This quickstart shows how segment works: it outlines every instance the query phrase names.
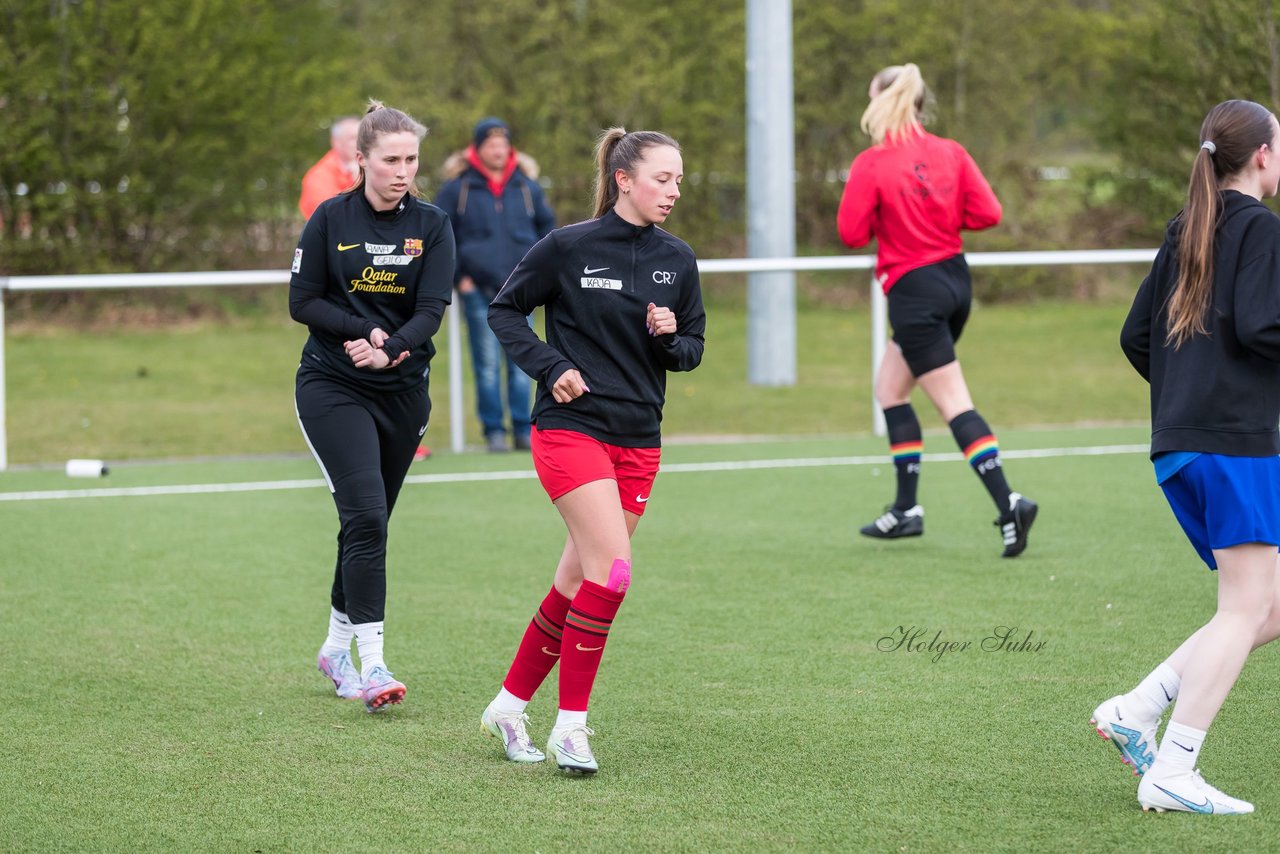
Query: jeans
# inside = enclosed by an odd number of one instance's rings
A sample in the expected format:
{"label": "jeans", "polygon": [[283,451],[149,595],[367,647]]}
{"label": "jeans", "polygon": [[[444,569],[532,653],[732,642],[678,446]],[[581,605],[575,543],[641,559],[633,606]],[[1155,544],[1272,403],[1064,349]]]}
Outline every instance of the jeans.
{"label": "jeans", "polygon": [[505,362],[507,371],[506,406],[510,411],[513,437],[527,439],[530,432],[531,389],[533,381],[506,356],[499,342],[489,327],[487,317],[490,298],[478,289],[461,295],[468,329],[477,397],[477,413],[486,437],[506,432],[502,391],[501,363]]}

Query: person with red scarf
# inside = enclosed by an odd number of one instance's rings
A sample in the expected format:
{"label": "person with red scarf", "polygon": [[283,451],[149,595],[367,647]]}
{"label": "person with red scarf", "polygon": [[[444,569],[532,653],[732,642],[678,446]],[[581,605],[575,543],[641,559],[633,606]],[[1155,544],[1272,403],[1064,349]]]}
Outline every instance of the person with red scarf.
{"label": "person with red scarf", "polygon": [[[490,116],[475,124],[472,145],[450,157],[443,168],[447,180],[434,200],[450,217],[458,249],[455,282],[466,316],[477,394],[477,410],[489,452],[501,452],[509,449],[507,412],[512,442],[517,450],[529,450],[531,380],[504,353],[488,324],[488,307],[510,274],[532,246],[555,227],[555,217],[537,180],[537,163],[514,148],[507,123]],[[502,373],[504,363],[506,372],[506,394],[504,403]]]}

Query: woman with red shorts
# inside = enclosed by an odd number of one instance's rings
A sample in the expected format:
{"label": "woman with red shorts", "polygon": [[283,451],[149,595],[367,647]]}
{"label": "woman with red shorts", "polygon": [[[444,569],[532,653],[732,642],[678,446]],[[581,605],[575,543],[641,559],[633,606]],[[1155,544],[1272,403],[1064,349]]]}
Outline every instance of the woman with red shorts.
{"label": "woman with red shorts", "polygon": [[[559,659],[559,713],[547,746],[561,771],[590,775],[599,769],[587,737],[595,734],[587,725],[588,700],[612,623],[627,591],[631,574],[630,538],[649,501],[660,458],[660,426],[668,371],[690,371],[702,361],[705,323],[695,256],[687,244],[660,228],[679,197],[683,170],[679,143],[663,133],[612,128],[599,137],[594,219],[555,230],[531,248],[489,307],[489,324],[513,361],[538,382],[531,443],[536,473],[569,530],[550,590],[526,630],[500,692],[481,717],[483,729],[502,740],[509,760],[525,763],[546,759],[527,734],[525,706]],[[525,319],[539,305],[545,312],[546,342],[539,339]]]}

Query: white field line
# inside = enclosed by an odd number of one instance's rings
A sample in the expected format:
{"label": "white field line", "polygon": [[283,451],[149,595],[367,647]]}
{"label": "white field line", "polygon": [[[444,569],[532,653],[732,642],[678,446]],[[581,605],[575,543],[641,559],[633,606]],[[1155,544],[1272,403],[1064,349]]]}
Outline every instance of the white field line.
{"label": "white field line", "polygon": [[[211,484],[195,484],[140,487],[98,488],[0,493],[0,502],[233,493],[325,488],[324,479],[311,479]],[[891,459],[884,455],[800,458],[664,464],[660,469],[664,473],[709,472],[891,464]],[[1009,459],[1040,459],[1065,457],[1149,453],[1149,444],[1127,444],[1068,448],[1054,448],[1001,451],[1001,457]],[[434,484],[532,479],[537,476],[530,470],[413,475],[406,477],[406,484]],[[963,454],[951,453],[923,454],[922,460],[930,462],[954,462],[963,460]]]}

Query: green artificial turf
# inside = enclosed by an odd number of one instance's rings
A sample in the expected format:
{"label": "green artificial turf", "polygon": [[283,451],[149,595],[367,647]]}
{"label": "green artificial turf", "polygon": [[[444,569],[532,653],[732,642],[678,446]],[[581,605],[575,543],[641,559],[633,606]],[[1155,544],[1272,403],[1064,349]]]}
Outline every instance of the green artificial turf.
{"label": "green artificial turf", "polygon": [[[120,466],[102,481],[72,481],[51,470],[0,473],[0,527],[5,537],[0,609],[10,646],[0,692],[0,835],[4,848],[129,851],[561,850],[1180,851],[1269,849],[1280,831],[1280,787],[1268,760],[1275,737],[1277,656],[1271,648],[1255,653],[1212,730],[1201,763],[1210,782],[1257,805],[1256,815],[1227,818],[1141,812],[1134,777],[1087,723],[1096,703],[1133,685],[1214,610],[1215,584],[1182,537],[1141,453],[1023,458],[1022,450],[1145,443],[1142,428],[999,432],[1010,483],[1042,505],[1026,555],[1003,561],[991,503],[964,462],[926,460],[921,483],[927,535],[914,541],[878,542],[856,536],[892,494],[883,440],[855,439],[668,446],[652,502],[634,541],[635,580],[611,636],[590,712],[601,773],[592,779],[564,779],[549,766],[512,766],[478,723],[552,574],[564,528],[533,478],[527,456],[444,456],[414,467],[391,524],[386,660],[409,688],[405,704],[377,717],[335,697],[313,662],[327,624],[336,517],[313,462],[300,460]],[[34,491],[261,482],[280,487],[232,492],[8,500]],[[555,711],[554,675],[530,706],[534,739],[544,740]],[[909,651],[893,642],[911,628],[969,648]],[[929,436],[925,454],[956,453],[949,436]],[[992,650],[1003,625],[1026,648]],[[510,472],[508,479],[447,481],[473,472]],[[779,460],[771,469],[694,465]]]}

